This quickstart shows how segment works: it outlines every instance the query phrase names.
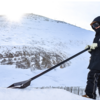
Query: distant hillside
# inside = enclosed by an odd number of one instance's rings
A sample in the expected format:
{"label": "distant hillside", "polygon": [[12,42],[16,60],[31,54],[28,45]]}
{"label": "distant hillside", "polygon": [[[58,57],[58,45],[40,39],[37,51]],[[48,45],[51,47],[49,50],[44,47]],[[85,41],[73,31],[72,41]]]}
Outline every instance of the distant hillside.
{"label": "distant hillside", "polygon": [[[50,19],[42,16],[31,14],[25,14],[22,19],[20,23],[11,22],[7,20],[5,16],[0,16],[0,64],[4,64],[2,65],[9,64],[16,64],[16,68],[22,68],[26,69],[27,68],[31,68],[31,70],[40,69],[49,68],[58,63],[62,61],[72,55],[77,51],[79,51],[85,48],[86,45],[92,43],[92,39],[94,35],[92,31],[89,31],[73,25],[60,21]],[[71,65],[71,62],[70,61],[59,67],[63,68]]]}

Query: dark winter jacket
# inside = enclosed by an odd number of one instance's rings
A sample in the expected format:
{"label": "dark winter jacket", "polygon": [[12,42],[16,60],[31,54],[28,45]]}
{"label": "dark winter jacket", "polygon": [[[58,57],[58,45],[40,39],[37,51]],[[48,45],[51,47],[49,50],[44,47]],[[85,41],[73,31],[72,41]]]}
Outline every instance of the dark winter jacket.
{"label": "dark winter jacket", "polygon": [[88,67],[90,70],[100,70],[100,31],[99,33],[97,32],[94,39],[93,43],[97,43],[98,45],[98,47],[94,50],[93,50],[89,53],[91,53],[91,58],[90,63]]}

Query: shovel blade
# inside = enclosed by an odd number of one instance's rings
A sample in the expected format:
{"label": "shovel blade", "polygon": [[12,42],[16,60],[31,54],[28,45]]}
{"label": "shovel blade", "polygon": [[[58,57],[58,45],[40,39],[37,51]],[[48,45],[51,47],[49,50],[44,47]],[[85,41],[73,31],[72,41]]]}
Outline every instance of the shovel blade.
{"label": "shovel blade", "polygon": [[31,80],[30,79],[25,81],[14,83],[11,85],[6,88],[17,88],[22,89],[28,87],[30,84]]}

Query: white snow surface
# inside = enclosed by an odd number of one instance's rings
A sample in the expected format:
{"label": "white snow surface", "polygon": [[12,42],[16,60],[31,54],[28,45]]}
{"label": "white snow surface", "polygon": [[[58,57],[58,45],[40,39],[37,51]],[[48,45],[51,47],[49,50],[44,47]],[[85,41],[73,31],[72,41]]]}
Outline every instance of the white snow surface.
{"label": "white snow surface", "polygon": [[74,94],[68,92],[64,90],[54,89],[41,89],[43,90],[39,89],[29,88],[22,90],[20,90],[16,89],[18,90],[14,89],[6,89],[0,88],[0,100],[34,100],[32,99],[37,100],[63,100],[61,99],[66,100],[66,99],[69,100],[89,100],[91,99],[83,98],[80,96],[78,96]]}
{"label": "white snow surface", "polygon": [[[41,47],[48,51],[61,52],[68,57],[69,57],[85,49],[86,44],[92,44],[93,39],[95,34],[91,31],[83,29],[67,23],[58,22],[44,17],[33,15],[32,16],[34,17],[23,17],[23,20],[19,23],[11,23],[7,21],[6,21],[2,18],[0,18],[1,23],[0,24],[0,45],[9,48],[9,46],[18,46],[28,45],[34,47]],[[76,86],[85,87],[87,79],[87,74],[89,70],[86,68],[88,67],[90,54],[86,52],[71,60],[71,65],[68,67],[62,69],[60,68],[59,67],[32,81],[30,86],[25,89],[20,90],[18,89],[9,89],[5,88],[7,87],[13,83],[14,83],[26,80],[44,71],[36,70],[32,72],[28,69],[21,69],[15,68],[15,65],[0,65],[0,100],[86,100],[86,98],[81,98],[83,97],[68,92],[64,90],[58,89],[36,89],[33,87],[52,86],[56,86],[54,87],[61,86]],[[0,50],[1,53],[3,51],[1,50]],[[47,19],[48,21],[45,20]]]}
{"label": "white snow surface", "polygon": [[0,74],[0,100],[34,100],[62,100],[60,99],[67,100],[65,99],[70,100],[89,100],[86,98],[84,98],[75,94],[73,94],[62,89],[51,89],[53,88],[47,89],[37,89],[33,87],[44,87],[53,86],[57,87],[62,86],[62,87],[67,86],[81,86],[83,88],[85,83],[84,79],[80,79],[84,76],[78,76],[79,73],[75,73],[78,71],[76,69],[72,75],[73,70],[71,73],[69,73],[70,69],[60,69],[54,70],[40,77],[39,78],[32,81],[30,86],[24,89],[19,89],[5,88],[14,83],[16,83],[22,81],[23,81],[32,77],[42,72],[40,71],[36,71],[32,73],[29,69],[24,70],[22,69],[15,69],[15,66],[3,65],[1,65],[0,68],[1,69],[0,72],[1,76]]}

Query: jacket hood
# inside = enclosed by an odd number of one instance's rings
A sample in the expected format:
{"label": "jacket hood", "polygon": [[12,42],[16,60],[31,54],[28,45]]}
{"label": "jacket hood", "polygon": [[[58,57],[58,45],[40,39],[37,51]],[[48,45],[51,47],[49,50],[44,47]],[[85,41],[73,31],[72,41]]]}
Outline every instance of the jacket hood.
{"label": "jacket hood", "polygon": [[[92,21],[90,25],[92,26],[92,24],[96,22],[100,23],[100,16],[97,17]],[[94,29],[93,28],[93,30],[94,30]]]}

